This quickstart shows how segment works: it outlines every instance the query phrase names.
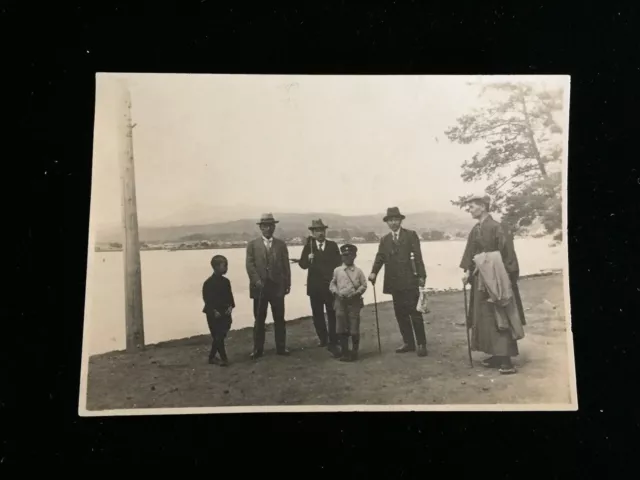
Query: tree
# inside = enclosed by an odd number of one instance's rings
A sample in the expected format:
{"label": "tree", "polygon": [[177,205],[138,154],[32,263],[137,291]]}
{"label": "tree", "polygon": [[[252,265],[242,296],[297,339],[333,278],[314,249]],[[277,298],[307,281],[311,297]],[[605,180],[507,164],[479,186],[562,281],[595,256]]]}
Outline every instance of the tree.
{"label": "tree", "polygon": [[435,230],[430,230],[432,231],[427,231],[422,233],[422,237],[424,241],[439,241],[444,239],[445,235],[443,231]]}
{"label": "tree", "polygon": [[[561,112],[563,107],[563,90],[539,90],[528,84],[510,83],[495,83],[484,87],[480,94],[490,102],[487,107],[457,119],[457,125],[444,132],[451,141],[463,144],[484,142],[484,150],[463,163],[461,176],[464,182],[490,180],[485,192],[493,197],[493,209],[502,215],[502,221],[517,234],[525,228],[538,218],[550,234],[561,228],[561,173],[555,168],[560,165],[562,145],[558,135],[563,131],[554,118],[554,114]],[[469,196],[464,196],[451,203],[460,207]]]}
{"label": "tree", "polygon": [[445,237],[445,235],[443,231],[436,230],[432,230],[430,233],[430,240],[433,241],[440,241],[444,239]]}
{"label": "tree", "polygon": [[368,242],[374,242],[378,241],[378,237],[375,232],[367,232],[364,236],[365,240]]}

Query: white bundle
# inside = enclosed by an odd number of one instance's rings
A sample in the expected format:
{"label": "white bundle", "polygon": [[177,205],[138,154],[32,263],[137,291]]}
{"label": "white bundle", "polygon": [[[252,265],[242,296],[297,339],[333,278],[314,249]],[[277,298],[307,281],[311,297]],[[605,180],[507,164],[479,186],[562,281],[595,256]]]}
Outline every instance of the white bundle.
{"label": "white bundle", "polygon": [[428,298],[426,290],[426,288],[422,287],[419,290],[419,297],[416,309],[417,309],[417,311],[424,314],[429,313],[428,302]]}

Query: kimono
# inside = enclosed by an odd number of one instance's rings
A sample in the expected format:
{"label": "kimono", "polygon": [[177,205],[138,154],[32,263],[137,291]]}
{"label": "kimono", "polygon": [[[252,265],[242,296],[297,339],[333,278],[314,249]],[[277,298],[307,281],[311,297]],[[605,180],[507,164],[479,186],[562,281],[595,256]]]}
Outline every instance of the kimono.
{"label": "kimono", "polygon": [[[461,268],[470,272],[470,281],[471,287],[468,326],[472,328],[471,347],[474,351],[479,351],[494,356],[515,356],[519,354],[517,340],[523,336],[521,328],[526,322],[521,298],[517,284],[519,273],[519,266],[513,243],[513,238],[505,231],[504,227],[489,215],[481,222],[476,225],[470,232],[460,265]],[[496,312],[496,306],[491,300],[490,292],[486,288],[482,288],[482,283],[478,276],[474,257],[480,253],[499,252],[505,269],[511,282],[511,288],[519,325],[516,325],[519,335],[514,335],[514,329],[505,329],[501,327],[503,320]]]}

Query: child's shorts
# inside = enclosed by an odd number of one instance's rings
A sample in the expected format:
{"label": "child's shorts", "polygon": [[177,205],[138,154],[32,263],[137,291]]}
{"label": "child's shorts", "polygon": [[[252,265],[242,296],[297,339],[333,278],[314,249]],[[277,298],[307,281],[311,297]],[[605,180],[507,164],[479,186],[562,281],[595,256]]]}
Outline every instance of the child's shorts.
{"label": "child's shorts", "polygon": [[360,335],[360,322],[361,302],[359,297],[344,299],[336,296],[334,304],[336,313],[336,327],[338,334]]}

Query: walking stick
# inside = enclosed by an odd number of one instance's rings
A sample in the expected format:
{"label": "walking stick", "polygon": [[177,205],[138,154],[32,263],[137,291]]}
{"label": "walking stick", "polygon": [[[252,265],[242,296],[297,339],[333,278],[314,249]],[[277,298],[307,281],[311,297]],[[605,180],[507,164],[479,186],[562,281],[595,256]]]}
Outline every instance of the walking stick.
{"label": "walking stick", "polygon": [[375,315],[376,321],[377,337],[378,341],[379,353],[382,353],[381,346],[380,334],[379,325],[378,311],[377,304],[377,299],[376,295],[375,282],[372,282],[373,286],[374,297],[374,301]]}
{"label": "walking stick", "polygon": [[471,350],[469,332],[469,314],[467,298],[467,291],[465,282],[463,282],[464,299],[465,311],[465,326],[467,341],[469,361],[472,368],[473,364]]}

